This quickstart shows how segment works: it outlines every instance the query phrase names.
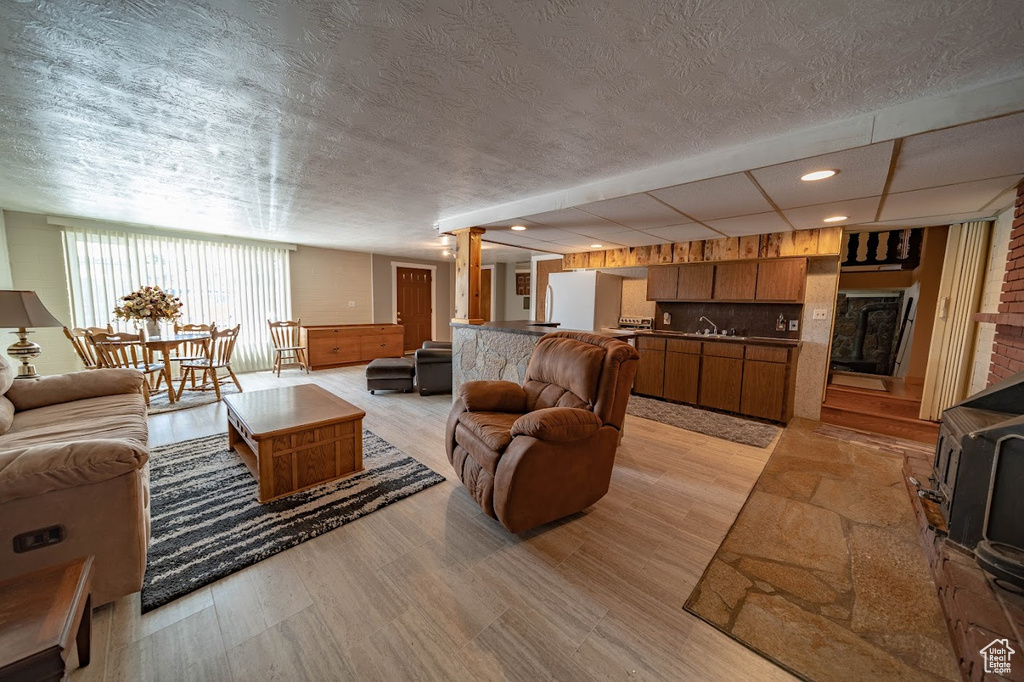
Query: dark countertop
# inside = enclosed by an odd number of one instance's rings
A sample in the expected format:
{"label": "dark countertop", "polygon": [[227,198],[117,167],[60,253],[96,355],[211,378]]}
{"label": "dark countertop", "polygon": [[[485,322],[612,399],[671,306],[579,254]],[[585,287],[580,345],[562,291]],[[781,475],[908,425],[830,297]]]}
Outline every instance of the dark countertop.
{"label": "dark countertop", "polygon": [[692,333],[656,330],[635,332],[637,336],[651,336],[671,338],[678,338],[697,341],[707,341],[716,342],[739,343],[750,345],[766,345],[788,347],[800,347],[802,340],[794,339],[763,337],[750,337],[707,335]]}
{"label": "dark countertop", "polygon": [[[463,328],[537,336],[541,336],[554,331],[577,331],[560,328],[557,323],[539,323],[535,321],[492,321],[479,324],[472,324],[457,322],[449,323],[452,328]],[[632,331],[620,331],[603,330],[590,333],[617,338],[630,338],[636,334]]]}

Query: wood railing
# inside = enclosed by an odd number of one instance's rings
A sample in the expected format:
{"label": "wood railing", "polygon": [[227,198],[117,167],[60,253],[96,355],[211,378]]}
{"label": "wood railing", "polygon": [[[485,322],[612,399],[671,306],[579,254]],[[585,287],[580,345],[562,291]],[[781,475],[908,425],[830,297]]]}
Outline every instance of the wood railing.
{"label": "wood railing", "polygon": [[844,257],[842,268],[854,268],[898,265],[900,270],[912,270],[920,264],[924,228],[881,230],[866,232],[849,232],[844,235],[845,243],[841,253]]}

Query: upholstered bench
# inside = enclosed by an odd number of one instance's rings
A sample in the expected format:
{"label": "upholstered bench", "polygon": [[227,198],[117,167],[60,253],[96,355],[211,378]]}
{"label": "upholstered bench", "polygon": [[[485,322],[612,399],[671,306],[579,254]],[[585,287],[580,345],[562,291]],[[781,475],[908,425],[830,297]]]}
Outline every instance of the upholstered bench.
{"label": "upholstered bench", "polygon": [[412,359],[402,358],[378,358],[368,364],[365,371],[368,390],[373,394],[377,390],[398,390],[404,392],[410,392],[413,388],[414,383],[415,367]]}

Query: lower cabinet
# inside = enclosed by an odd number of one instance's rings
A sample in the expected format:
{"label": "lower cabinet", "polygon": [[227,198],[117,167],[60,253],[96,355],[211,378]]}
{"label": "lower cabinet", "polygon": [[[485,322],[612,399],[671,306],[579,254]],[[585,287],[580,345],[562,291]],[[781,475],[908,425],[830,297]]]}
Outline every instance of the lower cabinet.
{"label": "lower cabinet", "polygon": [[666,356],[664,339],[650,338],[642,338],[637,341],[640,358],[634,382],[634,391],[639,394],[657,397],[664,397],[665,369]]}
{"label": "lower cabinet", "polygon": [[666,352],[665,357],[664,382],[664,397],[669,400],[688,403],[697,403],[698,393],[701,360],[700,355],[678,352]]}
{"label": "lower cabinet", "polygon": [[300,343],[307,348],[310,367],[314,370],[326,367],[332,367],[365,362],[384,357],[402,357],[404,329],[401,325],[390,324],[371,325],[303,326],[300,330]]}
{"label": "lower cabinet", "polygon": [[767,345],[716,341],[703,342],[673,338],[644,336],[636,339],[640,358],[634,385],[634,393],[787,423],[792,415],[795,377],[798,348]]}
{"label": "lower cabinet", "polygon": [[743,359],[711,356],[704,356],[702,360],[701,379],[698,404],[705,407],[735,412],[740,412],[741,396],[741,385],[743,373]]}
{"label": "lower cabinet", "polygon": [[744,365],[742,385],[742,398],[739,411],[744,414],[774,420],[783,420],[786,403],[787,364],[747,360]]}

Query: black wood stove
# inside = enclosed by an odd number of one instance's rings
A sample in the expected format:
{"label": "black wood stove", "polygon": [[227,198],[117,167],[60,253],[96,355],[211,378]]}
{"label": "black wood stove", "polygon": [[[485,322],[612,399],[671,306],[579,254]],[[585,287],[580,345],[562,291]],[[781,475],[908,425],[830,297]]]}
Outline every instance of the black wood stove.
{"label": "black wood stove", "polygon": [[995,576],[1024,588],[1024,372],[1000,382],[944,411],[933,469],[933,482],[938,493],[941,512],[948,526],[950,540],[974,552],[980,566]]}

